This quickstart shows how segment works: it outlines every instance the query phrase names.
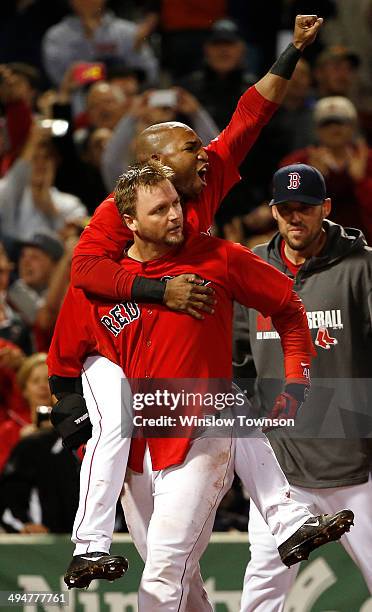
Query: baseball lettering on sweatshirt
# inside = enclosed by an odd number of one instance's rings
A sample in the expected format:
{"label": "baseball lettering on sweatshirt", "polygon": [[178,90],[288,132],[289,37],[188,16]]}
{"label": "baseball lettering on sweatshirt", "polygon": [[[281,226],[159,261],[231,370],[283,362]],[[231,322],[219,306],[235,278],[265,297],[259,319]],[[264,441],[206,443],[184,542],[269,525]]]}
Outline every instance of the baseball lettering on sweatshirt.
{"label": "baseball lettering on sweatshirt", "polygon": [[[342,313],[341,309],[333,309],[331,310],[323,310],[309,311],[306,313],[310,330],[317,330],[315,340],[315,344],[321,348],[328,350],[339,342],[329,332],[330,329],[335,330],[343,330]],[[256,340],[263,340],[279,339],[279,335],[274,328],[272,322],[271,317],[266,318],[258,312],[257,317]]]}

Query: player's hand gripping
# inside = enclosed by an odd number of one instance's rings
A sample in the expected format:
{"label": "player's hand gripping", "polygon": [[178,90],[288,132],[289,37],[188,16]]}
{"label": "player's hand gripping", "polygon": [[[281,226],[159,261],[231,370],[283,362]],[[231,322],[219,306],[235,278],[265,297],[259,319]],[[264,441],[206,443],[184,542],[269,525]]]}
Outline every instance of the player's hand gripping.
{"label": "player's hand gripping", "polygon": [[312,43],[315,39],[320,28],[323,22],[323,18],[319,18],[315,15],[297,15],[296,17],[293,38],[293,43],[295,47],[302,51],[306,47]]}
{"label": "player's hand gripping", "polygon": [[[285,389],[275,400],[274,405],[269,415],[272,420],[279,419],[288,421],[296,418],[298,412],[300,408],[305,401],[309,391],[309,387],[307,384],[293,383],[285,385]],[[275,426],[262,428],[264,432],[271,431]]]}
{"label": "player's hand gripping", "polygon": [[200,320],[204,319],[203,315],[200,311],[211,314],[215,313],[213,307],[215,303],[214,290],[210,287],[202,285],[203,280],[195,274],[183,274],[167,281],[163,302],[170,309],[186,313]]}

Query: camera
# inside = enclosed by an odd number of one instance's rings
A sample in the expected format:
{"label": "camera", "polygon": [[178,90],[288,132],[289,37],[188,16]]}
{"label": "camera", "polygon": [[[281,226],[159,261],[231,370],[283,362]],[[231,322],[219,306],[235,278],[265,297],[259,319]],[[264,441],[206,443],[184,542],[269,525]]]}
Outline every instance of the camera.
{"label": "camera", "polygon": [[67,132],[69,127],[69,123],[65,120],[61,119],[41,119],[39,122],[42,128],[50,129],[52,137],[61,137],[65,136]]}

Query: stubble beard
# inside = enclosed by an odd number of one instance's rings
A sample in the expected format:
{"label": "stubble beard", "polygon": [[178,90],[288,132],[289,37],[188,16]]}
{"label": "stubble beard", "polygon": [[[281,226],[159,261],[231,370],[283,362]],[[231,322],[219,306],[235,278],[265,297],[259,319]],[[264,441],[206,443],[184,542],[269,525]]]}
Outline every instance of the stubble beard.
{"label": "stubble beard", "polygon": [[311,234],[302,240],[300,241],[292,241],[287,232],[284,237],[285,241],[292,250],[297,251],[302,251],[309,248],[311,245],[316,243],[320,236],[322,231],[322,227],[321,226],[315,234]]}
{"label": "stubble beard", "polygon": [[182,233],[181,235],[177,236],[169,236],[165,238],[164,243],[165,244],[168,246],[180,246],[184,241],[184,234]]}

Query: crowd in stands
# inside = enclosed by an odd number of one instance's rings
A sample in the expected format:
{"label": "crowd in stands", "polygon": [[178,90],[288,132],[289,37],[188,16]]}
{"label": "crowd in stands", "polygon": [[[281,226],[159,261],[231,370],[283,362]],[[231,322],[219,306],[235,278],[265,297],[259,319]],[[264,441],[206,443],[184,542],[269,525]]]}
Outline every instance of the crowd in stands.
{"label": "crowd in stands", "polygon": [[[78,498],[77,460],[67,453],[48,421],[48,408],[51,404],[45,361],[54,326],[68,284],[73,249],[96,207],[114,189],[118,176],[134,161],[136,136],[146,127],[162,121],[180,120],[194,128],[206,145],[226,126],[242,93],[266,72],[286,43],[296,13],[316,13],[326,19],[320,40],[306,50],[295,71],[284,103],[264,130],[241,168],[242,182],[233,189],[217,214],[215,234],[251,247],[269,238],[275,230],[269,208],[271,177],[278,167],[299,161],[313,165],[323,173],[333,205],[330,220],[362,229],[368,244],[372,244],[372,0],[270,0],[255,2],[248,0],[151,0],[2,0],[0,12],[0,525],[5,531],[25,533],[70,532]],[[247,499],[237,483],[219,510],[216,529],[245,529],[247,521]]]}

